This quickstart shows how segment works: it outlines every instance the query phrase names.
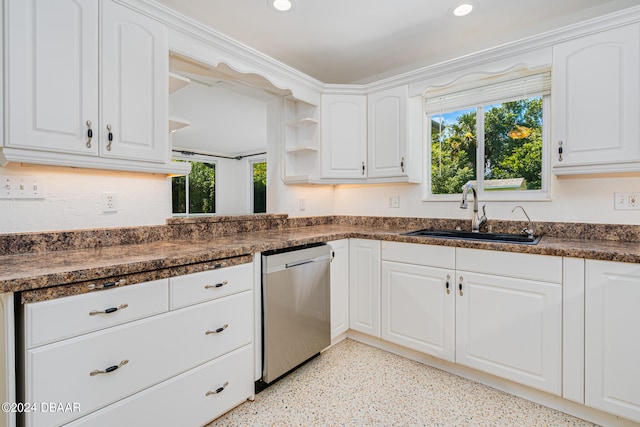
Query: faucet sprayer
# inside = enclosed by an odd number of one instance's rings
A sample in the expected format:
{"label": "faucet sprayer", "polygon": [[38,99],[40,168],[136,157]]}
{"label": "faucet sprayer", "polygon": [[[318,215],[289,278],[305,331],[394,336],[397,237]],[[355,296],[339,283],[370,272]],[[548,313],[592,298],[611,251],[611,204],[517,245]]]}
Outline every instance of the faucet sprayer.
{"label": "faucet sprayer", "polygon": [[530,238],[533,238],[532,222],[525,210],[522,206],[518,205],[511,209],[513,213],[516,209],[520,208],[526,217],[528,221],[528,227],[523,228],[522,231],[523,234],[527,234]]}

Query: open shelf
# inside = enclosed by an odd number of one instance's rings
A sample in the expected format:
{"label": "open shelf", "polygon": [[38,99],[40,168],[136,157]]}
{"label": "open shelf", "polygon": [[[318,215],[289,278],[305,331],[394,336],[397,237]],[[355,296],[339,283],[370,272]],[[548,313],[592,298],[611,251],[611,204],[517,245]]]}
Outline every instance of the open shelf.
{"label": "open shelf", "polygon": [[186,120],[174,117],[169,117],[169,131],[172,132],[190,125],[190,122]]}
{"label": "open shelf", "polygon": [[190,79],[186,77],[170,72],[169,73],[169,94],[173,93],[182,88],[190,84]]}
{"label": "open shelf", "polygon": [[313,126],[318,124],[318,121],[315,119],[310,117],[305,117],[294,121],[286,124],[289,126],[294,127],[304,127]]}
{"label": "open shelf", "polygon": [[309,146],[301,146],[299,147],[294,147],[286,149],[287,154],[288,153],[296,153],[313,152],[317,152],[318,148],[317,147]]}

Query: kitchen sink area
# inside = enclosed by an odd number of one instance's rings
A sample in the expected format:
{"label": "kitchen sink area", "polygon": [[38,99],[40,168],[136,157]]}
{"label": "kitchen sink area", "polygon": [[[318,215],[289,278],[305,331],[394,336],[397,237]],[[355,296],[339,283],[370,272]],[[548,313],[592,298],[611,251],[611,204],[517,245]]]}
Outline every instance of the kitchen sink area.
{"label": "kitchen sink area", "polygon": [[540,240],[542,236],[538,236],[526,234],[482,232],[474,232],[459,230],[433,230],[424,229],[403,233],[400,235],[413,236],[435,238],[454,239],[481,241],[501,243],[536,245]]}

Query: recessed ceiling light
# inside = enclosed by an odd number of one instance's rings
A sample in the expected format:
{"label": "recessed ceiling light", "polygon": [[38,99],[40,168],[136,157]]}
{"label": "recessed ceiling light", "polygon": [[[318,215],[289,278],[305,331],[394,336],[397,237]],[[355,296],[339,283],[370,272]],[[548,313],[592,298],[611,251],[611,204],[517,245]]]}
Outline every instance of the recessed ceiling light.
{"label": "recessed ceiling light", "polygon": [[268,5],[273,9],[276,11],[281,12],[286,12],[291,10],[293,6],[292,2],[289,0],[268,0]]}
{"label": "recessed ceiling light", "polygon": [[464,3],[455,7],[452,12],[454,16],[459,17],[465,16],[466,15],[470,13],[473,9],[473,5],[469,3]]}

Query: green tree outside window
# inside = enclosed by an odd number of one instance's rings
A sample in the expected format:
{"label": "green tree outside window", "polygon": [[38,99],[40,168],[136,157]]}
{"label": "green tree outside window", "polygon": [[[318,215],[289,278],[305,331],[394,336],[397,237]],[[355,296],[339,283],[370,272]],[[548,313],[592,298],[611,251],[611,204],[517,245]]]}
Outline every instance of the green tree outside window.
{"label": "green tree outside window", "polygon": [[[431,121],[431,194],[458,194],[465,183],[478,179],[481,172],[485,185],[483,191],[500,190],[540,190],[542,186],[542,96],[519,100],[432,116]],[[481,171],[477,171],[478,139],[477,123],[478,114],[483,114],[484,123],[483,136],[484,157]]]}

